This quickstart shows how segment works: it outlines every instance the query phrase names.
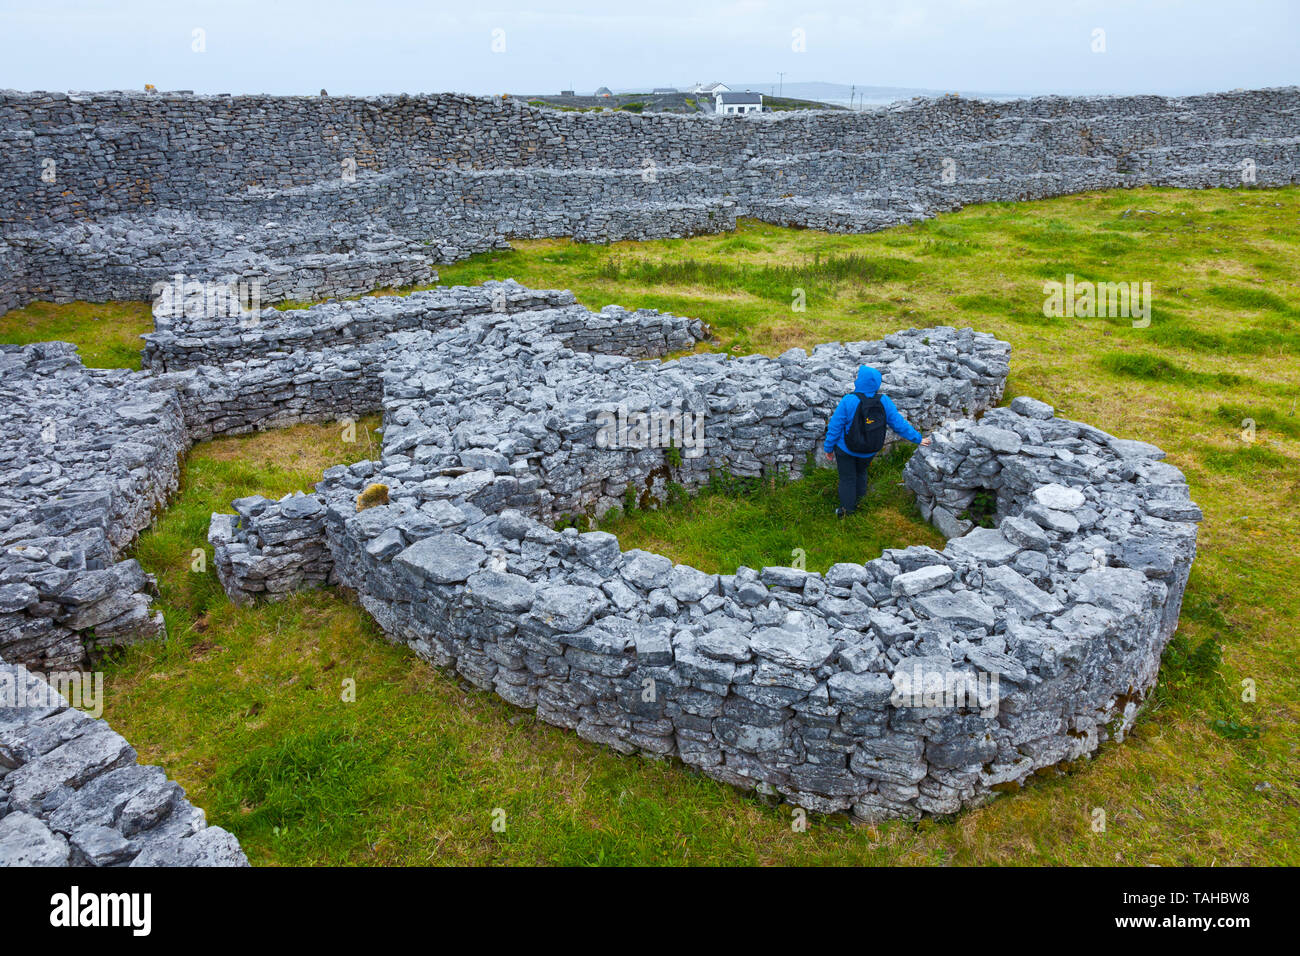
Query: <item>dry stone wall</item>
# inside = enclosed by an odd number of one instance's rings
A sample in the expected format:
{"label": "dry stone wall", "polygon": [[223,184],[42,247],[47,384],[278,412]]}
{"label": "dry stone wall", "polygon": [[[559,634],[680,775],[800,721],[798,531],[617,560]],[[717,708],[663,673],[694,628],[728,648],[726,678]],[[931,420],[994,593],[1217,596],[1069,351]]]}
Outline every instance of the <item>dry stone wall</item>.
{"label": "dry stone wall", "polygon": [[0,866],[248,866],[237,840],[222,828],[207,825],[204,812],[190,804],[183,790],[158,767],[138,764],[136,751],[104,721],[69,706],[68,701],[38,674],[0,659]]}
{"label": "dry stone wall", "polygon": [[[912,330],[878,342],[825,346],[772,359],[696,355],[657,364],[571,351],[544,324],[527,331],[485,315],[451,331],[408,334],[384,371],[384,458],[328,470],[313,496],[237,502],[239,517],[214,515],[211,535],[234,597],[241,600],[328,580],[350,587],[384,630],[426,658],[580,736],[628,752],[671,755],[721,781],[777,791],[802,807],[870,819],[956,811],[1127,733],[1176,624],[1201,518],[1182,476],[1156,448],[1056,417],[1050,407],[1023,397],[995,410],[1007,372],[1008,347],[986,335],[949,329]],[[703,412],[709,464],[735,474],[799,469],[840,393],[861,362],[875,363],[903,413],[935,436],[905,470],[922,510],[951,537],[943,551],[914,546],[820,574],[776,566],[714,576],[644,551],[622,551],[612,534],[553,529],[550,522],[566,509],[602,511],[643,474],[693,484],[692,458],[667,466],[663,448],[602,448],[595,438],[610,396],[622,396],[631,409],[667,402]],[[981,491],[997,503],[985,528],[964,519]],[[387,488],[387,503],[357,511],[357,495],[378,481]]]}
{"label": "dry stone wall", "polygon": [[80,666],[90,652],[163,635],[162,613],[150,609],[156,586],[133,559],[119,560],[122,551],[144,527],[178,484],[180,454],[190,444],[180,403],[173,392],[151,392],[133,387],[133,373],[84,369],[71,344],[47,343],[25,347],[0,346],[0,400],[6,408],[6,424],[0,439],[0,657],[43,670]]}
{"label": "dry stone wall", "polygon": [[566,290],[530,290],[511,280],[472,287],[441,287],[404,296],[380,296],[351,301],[333,302],[305,309],[281,310],[270,308],[246,313],[234,324],[227,318],[212,318],[201,301],[187,309],[183,301],[173,313],[155,309],[155,331],[144,335],[143,366],[162,373],[205,365],[223,365],[238,360],[263,358],[269,355],[372,343],[391,333],[406,330],[435,330],[453,327],[472,315],[503,314],[575,305],[574,295]]}
{"label": "dry stone wall", "polygon": [[180,272],[207,281],[258,281],[263,302],[356,294],[378,286],[431,281],[433,265],[504,245],[509,237],[571,236],[582,241],[652,238],[729,230],[741,214],[783,224],[856,232],[918,219],[971,202],[1036,198],[1090,189],[1154,184],[1192,187],[1293,184],[1300,166],[1297,114],[1300,92],[1295,87],[1186,97],[1046,97],[997,103],[947,97],[861,111],[766,114],[742,117],[568,113],[526,106],[517,100],[448,94],[365,98],[0,92],[0,148],[8,159],[0,174],[0,309],[34,299],[152,298],[157,284]]}
{"label": "dry stone wall", "polygon": [[[692,347],[706,334],[701,322],[647,310],[589,312],[573,303],[572,293],[493,282],[476,289],[438,289],[405,299],[373,298],[359,304],[317,306],[307,316],[269,310],[255,335],[222,338],[225,328],[200,321],[187,326],[183,318],[151,339],[150,363],[176,371],[86,370],[68,343],[0,347],[0,398],[8,411],[0,449],[0,692],[6,678],[20,701],[10,708],[0,698],[0,863],[58,865],[228,865],[245,862],[233,837],[203,823],[203,816],[157,768],[138,767],[135,752],[103,722],[34,694],[45,673],[79,673],[102,650],[164,635],[163,615],[152,607],[157,585],[125,551],[178,484],[180,455],[196,440],[306,420],[328,420],[380,410],[385,366],[394,353],[433,335],[426,328],[454,328],[478,315],[565,348],[617,347],[654,356]],[[324,514],[315,496],[277,504],[281,527],[253,500],[240,503],[249,518],[259,518],[259,533],[245,562],[221,545],[216,569],[224,583],[254,578],[249,567],[270,568],[249,593],[277,593],[322,582],[332,573],[333,558],[319,538],[321,519],[306,533],[302,521]],[[301,328],[319,328],[316,351],[284,350]],[[190,348],[192,337],[213,341]]]}
{"label": "dry stone wall", "polygon": [[[575,304],[569,291],[527,289],[509,280],[472,288],[441,288],[404,297],[376,297],[285,312],[267,309],[248,332],[230,336],[228,326],[180,317],[147,337],[145,371],[85,369],[69,343],[0,347],[0,398],[11,411],[0,441],[0,656],[40,670],[79,666],[100,650],[163,635],[162,614],[151,609],[156,584],[134,561],[120,556],[177,487],[180,455],[195,441],[309,421],[336,421],[382,410],[385,371],[395,355],[431,340],[429,329],[454,329],[480,315],[523,337],[545,338],[556,346],[657,355],[691,348],[707,334],[701,322],[648,309],[631,312],[613,306],[595,314]],[[314,349],[288,348],[308,342]]]}
{"label": "dry stone wall", "polygon": [[[401,333],[383,369],[384,445],[382,460],[328,469],[314,495],[237,502],[238,516],[215,515],[210,533],[227,586],[239,601],[330,581],[352,588],[385,632],[426,658],[546,720],[624,752],[672,755],[720,781],[777,791],[802,807],[870,819],[952,812],[1127,733],[1176,624],[1201,518],[1182,477],[1156,448],[1058,418],[1048,406],[1023,397],[997,410],[1010,359],[1007,344],[969,330],[917,329],[872,342],[794,350],[778,358],[693,355],[663,363],[573,350],[557,338],[552,309],[535,316],[477,316],[451,330]],[[557,515],[601,511],[621,500],[628,487],[661,493],[668,481],[697,485],[714,468],[736,474],[799,473],[839,395],[862,363],[875,364],[904,415],[935,436],[905,471],[922,509],[951,539],[942,551],[914,546],[820,574],[776,566],[714,576],[642,551],[622,551],[612,534],[552,529]],[[704,457],[683,445],[677,461],[662,446],[600,442],[601,428],[619,406],[626,415],[663,407],[701,416]],[[997,503],[983,528],[966,518],[981,492]],[[386,488],[386,502],[358,511],[357,496],[377,482]]]}

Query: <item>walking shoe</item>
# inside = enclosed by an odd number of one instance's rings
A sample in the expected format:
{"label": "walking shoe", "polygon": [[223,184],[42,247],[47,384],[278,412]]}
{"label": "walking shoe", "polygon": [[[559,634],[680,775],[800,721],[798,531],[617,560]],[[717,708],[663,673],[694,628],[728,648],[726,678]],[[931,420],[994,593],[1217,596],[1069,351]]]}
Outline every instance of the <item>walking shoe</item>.
{"label": "walking shoe", "polygon": [[845,510],[841,507],[837,507],[835,511],[836,518],[845,518],[846,514]]}

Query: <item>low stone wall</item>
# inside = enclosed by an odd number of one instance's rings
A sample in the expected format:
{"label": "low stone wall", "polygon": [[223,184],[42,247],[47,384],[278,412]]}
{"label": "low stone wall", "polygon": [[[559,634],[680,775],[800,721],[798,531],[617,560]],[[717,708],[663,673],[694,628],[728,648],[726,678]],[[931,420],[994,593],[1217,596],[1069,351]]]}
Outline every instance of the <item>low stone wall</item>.
{"label": "low stone wall", "polygon": [[566,324],[532,326],[538,338],[530,339],[520,324],[476,322],[395,350],[384,370],[384,461],[380,477],[416,469],[425,479],[421,493],[430,500],[464,495],[469,503],[490,512],[514,506],[548,522],[567,514],[601,514],[631,497],[645,506],[664,497],[669,484],[698,488],[716,471],[739,476],[800,475],[834,407],[862,363],[878,366],[901,412],[922,428],[996,404],[1007,375],[1009,347],[989,335],[943,328],[908,331],[878,342],[820,345],[811,355],[794,348],[776,360],[761,356],[689,355],[663,364],[604,354],[619,343],[612,337],[597,353],[557,349],[553,338]]}
{"label": "low stone wall", "polygon": [[7,422],[0,444],[0,656],[41,669],[74,667],[101,648],[155,638],[165,632],[161,613],[149,609],[157,588],[134,560],[118,561],[121,552],[148,523],[179,481],[179,455],[190,444],[177,396],[132,388],[132,373],[85,370],[67,343],[46,343],[26,347],[0,346],[0,400],[6,407]]}
{"label": "low stone wall", "polygon": [[27,270],[24,259],[19,251],[0,240],[0,315],[25,304],[35,298],[28,290]]}
{"label": "low stone wall", "polygon": [[[716,779],[747,787],[768,785],[809,810],[848,810],[861,819],[949,812],[978,802],[1044,768],[1088,754],[1107,738],[1121,739],[1157,672],[1160,654],[1172,631],[1195,547],[1195,509],[1157,453],[1060,419],[1012,414],[997,416],[998,429],[1022,437],[1020,449],[1001,448],[983,463],[1033,485],[1021,512],[950,541],[942,553],[920,547],[888,552],[864,564],[838,564],[824,575],[778,566],[713,576],[642,551],[623,552],[609,533],[553,530],[513,510],[490,514],[458,495],[426,502],[413,488],[390,489],[393,504],[356,513],[351,500],[375,476],[334,468],[321,485],[336,573],[388,633],[424,657],[580,736],[622,750],[674,755]],[[915,485],[924,466],[941,468],[979,426],[948,425],[907,474]],[[1053,469],[1040,452],[1058,448],[1092,463],[1086,476]]]}
{"label": "low stone wall", "polygon": [[[658,355],[691,348],[707,333],[699,321],[643,309],[632,313],[613,306],[595,314],[575,304],[569,291],[526,289],[514,282],[492,282],[476,288],[439,289],[405,298],[381,297],[286,312],[268,310],[256,332],[239,336],[217,335],[226,330],[209,322],[176,319],[177,332],[152,333],[152,362],[182,369],[168,372],[85,369],[68,343],[0,347],[0,398],[11,406],[10,425],[0,439],[0,653],[12,661],[43,669],[75,666],[99,650],[163,635],[162,615],[150,609],[156,586],[134,561],[119,561],[122,552],[151,521],[179,481],[179,457],[194,441],[302,422],[336,421],[381,409],[384,371],[395,355],[428,342],[431,334],[419,326],[454,329],[477,315],[525,337],[544,338],[555,347],[623,350],[636,354]],[[302,341],[305,329],[312,344],[340,343],[312,350],[283,348]],[[191,364],[206,358],[226,358],[219,364]]]}
{"label": "low stone wall", "polygon": [[[969,330],[915,329],[877,341],[794,350],[778,358],[693,355],[663,363],[573,351],[555,338],[562,326],[540,312],[537,320],[483,316],[441,332],[406,334],[385,363],[383,459],[328,469],[312,498],[241,502],[240,517],[214,516],[211,535],[234,597],[284,593],[305,578],[294,552],[313,567],[312,583],[332,579],[352,589],[388,635],[545,720],[622,751],[672,755],[722,781],[774,789],[802,807],[870,819],[951,812],[1124,735],[1156,674],[1161,652],[1173,632],[1195,547],[1197,511],[1181,475],[1157,449],[1055,417],[1050,407],[1023,397],[998,409],[1010,357],[1007,344]],[[923,512],[951,539],[943,551],[914,546],[819,574],[777,566],[714,576],[646,552],[621,550],[612,534],[550,528],[559,514],[604,511],[631,488],[660,493],[670,481],[692,488],[716,469],[734,474],[799,473],[838,397],[861,363],[875,364],[903,414],[935,438],[911,459],[905,474]],[[599,441],[608,414],[666,407],[699,416],[701,446],[679,445],[679,459],[654,442]],[[358,511],[358,496],[375,483],[385,486],[381,503]]]}
{"label": "low stone wall", "polygon": [[104,721],[79,711],[37,674],[0,659],[0,866],[248,866],[237,840],[224,829],[207,825],[204,812],[190,804],[181,786],[169,780],[160,767],[137,764],[137,752]]}
{"label": "low stone wall", "polygon": [[[437,250],[415,239],[385,233],[381,224],[338,226],[292,218],[288,222],[219,220],[185,209],[164,211],[154,216],[120,215],[101,221],[82,221],[14,234],[13,241],[21,268],[20,304],[34,300],[57,302],[155,300],[160,286],[177,278],[216,284],[256,283],[260,300],[268,304],[284,300],[308,300],[361,294],[377,289],[435,282],[436,272]],[[492,247],[490,243],[478,243],[473,252]]]}
{"label": "low stone wall", "polygon": [[274,502],[259,495],[233,501],[237,515],[214,515],[207,538],[213,547],[217,575],[230,599],[238,605],[248,605],[260,597],[275,600],[301,589],[319,587],[331,582],[334,561],[327,547],[324,530],[324,510],[317,498],[299,493]]}
{"label": "low stone wall", "polygon": [[372,343],[393,332],[411,330],[438,330],[459,324],[469,316],[492,313],[506,314],[575,305],[574,295],[566,290],[530,290],[511,280],[470,287],[441,287],[404,296],[376,296],[291,310],[263,309],[236,320],[206,318],[199,309],[197,314],[155,315],[156,330],[143,336],[145,343],[141,358],[144,367],[161,372],[182,370],[203,365],[216,365],[294,351],[312,351]]}

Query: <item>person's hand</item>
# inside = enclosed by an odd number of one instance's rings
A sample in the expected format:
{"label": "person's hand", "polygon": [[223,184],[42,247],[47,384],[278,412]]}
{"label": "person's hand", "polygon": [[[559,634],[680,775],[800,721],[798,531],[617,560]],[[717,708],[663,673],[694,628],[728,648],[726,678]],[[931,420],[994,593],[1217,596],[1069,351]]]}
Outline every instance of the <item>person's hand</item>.
{"label": "person's hand", "polygon": [[926,436],[921,440],[920,445],[925,446],[929,446],[932,442],[932,436]]}
{"label": "person's hand", "polygon": [[834,460],[834,456],[833,452],[824,452],[825,459],[828,463]]}

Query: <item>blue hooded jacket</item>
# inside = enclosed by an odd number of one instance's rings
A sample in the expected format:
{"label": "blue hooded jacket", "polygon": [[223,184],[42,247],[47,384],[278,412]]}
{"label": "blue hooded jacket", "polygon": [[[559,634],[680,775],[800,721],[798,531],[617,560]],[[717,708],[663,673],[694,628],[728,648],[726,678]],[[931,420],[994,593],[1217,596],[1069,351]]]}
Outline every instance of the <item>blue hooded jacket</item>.
{"label": "blue hooded jacket", "polygon": [[[856,394],[848,394],[840,400],[830,419],[823,449],[828,455],[835,449],[856,458],[873,458],[874,454],[863,455],[852,452],[845,445],[844,438],[851,425],[859,404]],[[885,411],[887,426],[907,441],[919,443],[923,436],[903,418],[889,396],[881,395],[880,399]],[[861,365],[858,371],[855,383],[855,391],[870,397],[876,394],[880,387],[882,379],[881,372],[869,366]]]}

